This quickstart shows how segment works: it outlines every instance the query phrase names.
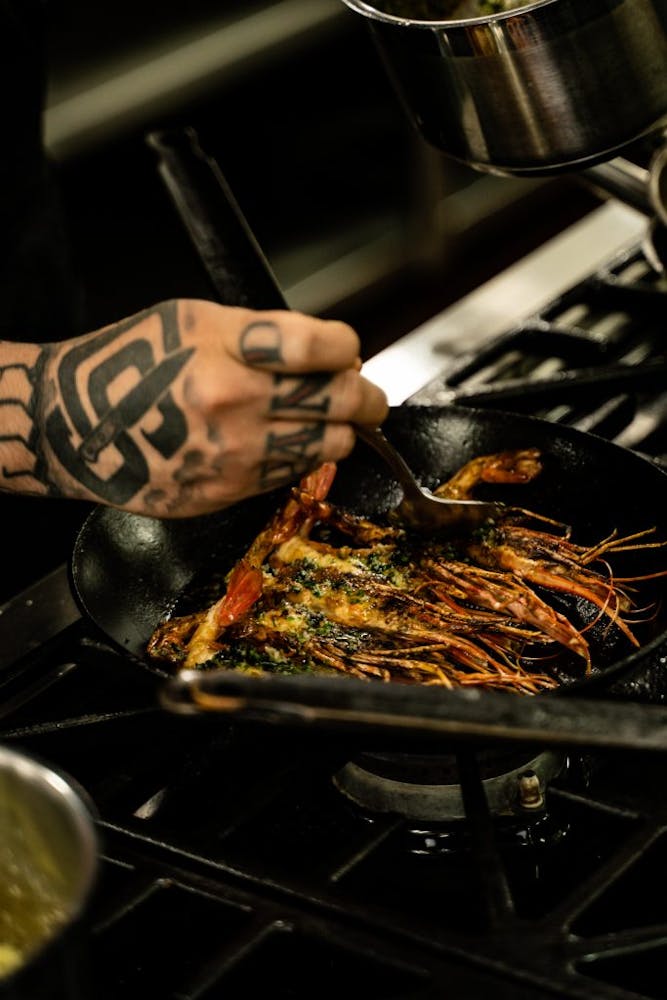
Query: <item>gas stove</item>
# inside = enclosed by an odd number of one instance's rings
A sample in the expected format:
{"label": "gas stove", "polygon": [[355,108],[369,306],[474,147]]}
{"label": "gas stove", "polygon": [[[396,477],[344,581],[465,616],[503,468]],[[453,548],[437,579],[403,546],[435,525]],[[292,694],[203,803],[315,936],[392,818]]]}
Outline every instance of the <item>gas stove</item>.
{"label": "gas stove", "polygon": [[[646,284],[656,287],[658,280],[641,248],[648,235],[647,218],[626,205],[611,200],[479,288],[370,359],[364,365],[363,373],[386,389],[390,404],[456,401],[446,391],[449,376],[456,374],[456,385],[464,381],[463,365],[490,349],[502,335],[511,336],[529,325],[539,330],[536,341],[541,338],[546,316],[564,330],[576,331],[592,326],[588,307],[594,290],[603,282],[614,286],[600,309],[602,323],[616,323],[623,306],[615,296],[618,283],[636,286],[635,304],[630,304],[631,290],[624,304],[632,317]],[[614,334],[603,331],[589,335],[591,352],[595,343],[600,346],[596,361],[605,357],[604,346],[607,339],[613,344]],[[523,373],[536,377],[547,372],[531,369],[529,361],[523,361]],[[612,276],[628,262],[633,265],[623,277]],[[494,377],[479,366],[486,382]],[[579,311],[567,314],[566,309],[579,305]],[[531,405],[530,410],[537,413],[540,407]],[[551,373],[559,367],[549,366]]]}
{"label": "gas stove", "polygon": [[[666,911],[661,888],[667,848],[667,807],[664,802],[665,694],[652,683],[650,705],[641,697],[602,703],[598,719],[578,718],[576,697],[567,707],[586,739],[535,752],[509,716],[503,750],[449,737],[443,754],[388,753],[338,732],[169,714],[159,704],[160,680],[111,646],[81,614],[70,588],[68,566],[61,566],[3,606],[0,615],[0,740],[60,766],[87,791],[94,805],[101,846],[101,873],[87,914],[83,956],[90,998],[211,999],[270,993],[278,997],[335,997],[350,990],[371,998],[483,997],[623,1000],[663,997]],[[625,206],[610,201],[513,267],[367,362],[364,372],[387,390],[391,404],[452,403],[518,409],[600,434],[660,462],[667,452],[662,331],[664,292],[642,249],[648,220]],[[464,728],[480,718],[473,703]]]}

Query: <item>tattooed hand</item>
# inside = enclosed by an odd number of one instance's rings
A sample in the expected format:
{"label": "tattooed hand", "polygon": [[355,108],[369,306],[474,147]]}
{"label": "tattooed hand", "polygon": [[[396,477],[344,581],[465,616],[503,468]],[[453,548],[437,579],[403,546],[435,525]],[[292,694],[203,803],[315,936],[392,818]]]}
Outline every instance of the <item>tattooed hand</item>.
{"label": "tattooed hand", "polygon": [[1,489],[89,500],[157,517],[185,517],[206,513],[296,479],[324,460],[341,460],[354,446],[353,422],[381,423],[387,412],[385,393],[359,375],[359,341],[353,330],[343,323],[321,320],[294,312],[255,312],[199,300],[173,300],[83,337],[46,346],[4,343],[0,345],[0,404],[2,408]]}

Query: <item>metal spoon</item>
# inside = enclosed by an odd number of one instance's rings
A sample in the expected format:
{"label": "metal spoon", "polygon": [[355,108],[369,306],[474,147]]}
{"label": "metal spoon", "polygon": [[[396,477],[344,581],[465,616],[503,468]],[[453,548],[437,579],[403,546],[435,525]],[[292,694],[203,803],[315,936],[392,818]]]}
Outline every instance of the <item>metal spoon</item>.
{"label": "metal spoon", "polygon": [[378,427],[367,425],[354,425],[358,436],[378,452],[392,470],[403,490],[403,498],[397,509],[401,518],[413,528],[419,531],[449,535],[467,533],[508,510],[501,502],[487,502],[471,500],[457,500],[438,497],[418,483],[412,471],[403,458]]}

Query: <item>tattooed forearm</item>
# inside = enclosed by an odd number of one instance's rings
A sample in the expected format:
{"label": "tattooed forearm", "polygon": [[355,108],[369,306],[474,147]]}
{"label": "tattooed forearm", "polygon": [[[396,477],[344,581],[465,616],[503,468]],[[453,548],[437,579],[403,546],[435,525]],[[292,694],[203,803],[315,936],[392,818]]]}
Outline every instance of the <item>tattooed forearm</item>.
{"label": "tattooed forearm", "polygon": [[175,299],[83,336],[46,345],[0,343],[0,490],[83,499],[154,517],[189,517],[212,512],[249,497],[291,483],[321,462],[346,455],[353,445],[355,413],[373,413],[371,390],[355,372],[359,338],[349,328],[291,312],[257,313],[200,299]]}
{"label": "tattooed forearm", "polygon": [[0,365],[0,488],[17,490],[32,494],[45,494],[49,492],[48,483],[44,480],[35,421],[36,393],[47,350],[33,345],[13,345],[5,344],[3,354],[3,361]]}

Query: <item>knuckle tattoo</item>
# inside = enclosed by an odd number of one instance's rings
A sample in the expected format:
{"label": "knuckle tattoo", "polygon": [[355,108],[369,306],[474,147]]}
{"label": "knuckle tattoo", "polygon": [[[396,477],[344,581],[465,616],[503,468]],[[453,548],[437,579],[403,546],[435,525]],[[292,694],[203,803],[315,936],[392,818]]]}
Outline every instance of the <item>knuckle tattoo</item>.
{"label": "knuckle tattoo", "polygon": [[275,321],[265,320],[257,320],[246,326],[241,332],[239,340],[239,353],[246,364],[252,365],[280,364],[284,363],[283,350],[283,336],[279,325]]}
{"label": "knuckle tattoo", "polygon": [[305,416],[324,416],[329,412],[331,405],[331,396],[323,391],[332,383],[329,375],[312,374],[300,376],[291,376],[276,374],[273,379],[274,391],[269,403],[269,411],[273,413],[284,410],[297,411]]}
{"label": "knuckle tattoo", "polygon": [[270,431],[266,436],[263,455],[259,472],[259,483],[262,490],[270,489],[287,481],[297,478],[310,468],[320,453],[326,427],[323,422],[312,422],[293,428],[289,426],[284,432]]}

